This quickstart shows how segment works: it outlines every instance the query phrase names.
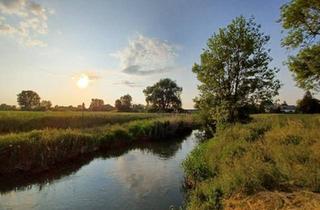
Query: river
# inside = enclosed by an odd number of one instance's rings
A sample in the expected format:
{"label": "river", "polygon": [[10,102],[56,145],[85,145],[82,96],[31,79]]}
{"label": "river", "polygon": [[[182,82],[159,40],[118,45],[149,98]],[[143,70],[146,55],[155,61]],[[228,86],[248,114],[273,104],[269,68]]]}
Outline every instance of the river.
{"label": "river", "polygon": [[16,178],[0,180],[0,209],[42,209],[46,210],[57,209],[72,209],[79,210],[83,209],[87,210],[92,209],[129,210],[154,210],[177,209],[182,206],[185,198],[183,187],[183,171],[181,164],[188,154],[197,145],[197,140],[195,135],[196,131],[185,137],[168,141],[146,142],[141,143],[135,146],[131,146],[120,151],[115,151],[111,154],[102,154],[85,157],[84,158],[36,177],[27,176]]}

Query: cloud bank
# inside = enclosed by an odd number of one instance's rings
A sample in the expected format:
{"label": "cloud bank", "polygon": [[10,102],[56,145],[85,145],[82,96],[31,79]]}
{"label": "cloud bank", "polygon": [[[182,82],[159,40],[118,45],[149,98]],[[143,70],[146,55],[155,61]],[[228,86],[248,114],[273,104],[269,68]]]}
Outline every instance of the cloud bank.
{"label": "cloud bank", "polygon": [[39,46],[41,47],[46,46],[46,43],[38,38],[40,36],[48,33],[48,25],[47,23],[49,14],[51,13],[50,11],[39,4],[30,0],[0,0],[0,34],[5,35],[9,35],[15,37],[21,43],[27,46]]}
{"label": "cloud bank", "polygon": [[132,75],[139,75],[139,76],[155,74],[165,72],[171,69],[174,64],[174,61],[176,57],[176,47],[172,45],[167,42],[152,38],[146,37],[142,35],[138,35],[135,39],[129,41],[128,46],[121,50],[111,55],[119,59],[120,61],[122,72]]}

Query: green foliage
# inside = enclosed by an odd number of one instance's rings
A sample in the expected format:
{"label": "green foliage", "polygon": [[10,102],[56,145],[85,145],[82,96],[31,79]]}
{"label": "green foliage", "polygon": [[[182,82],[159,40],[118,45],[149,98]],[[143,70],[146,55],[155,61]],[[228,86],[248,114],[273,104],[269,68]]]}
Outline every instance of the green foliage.
{"label": "green foliage", "polygon": [[247,108],[249,104],[258,103],[265,101],[270,101],[272,97],[278,94],[278,89],[281,87],[279,81],[275,79],[277,69],[269,68],[269,64],[272,60],[268,53],[269,52],[265,47],[269,40],[269,36],[264,35],[260,30],[260,26],[255,23],[253,19],[247,20],[243,17],[238,17],[229,25],[225,28],[220,29],[218,33],[216,33],[208,40],[207,47],[201,55],[200,60],[200,64],[193,65],[193,72],[197,74],[197,78],[201,83],[199,86],[200,96],[195,99],[197,106],[205,117],[204,121],[208,122],[213,125],[217,123],[221,124],[238,121],[244,119],[248,116]]}
{"label": "green foliage", "polygon": [[182,88],[178,86],[176,82],[168,78],[164,79],[162,79],[158,82],[152,86],[145,87],[147,88],[143,90],[143,92],[146,97],[147,106],[149,106],[150,111],[157,112],[169,112],[178,111],[180,110],[182,105],[180,96],[182,91]]}
{"label": "green foliage", "polygon": [[210,188],[196,188],[192,193],[190,196],[190,202],[188,205],[187,209],[190,210],[219,210],[223,209],[222,201],[223,195],[220,189],[218,188],[212,187],[208,187]]}
{"label": "green foliage", "polygon": [[297,111],[303,113],[310,113],[308,114],[315,113],[320,113],[320,101],[312,97],[311,93],[308,90],[301,101],[300,99],[297,103]]}
{"label": "green foliage", "polygon": [[45,111],[50,110],[52,105],[51,101],[47,100],[42,100],[40,103],[40,109]]}
{"label": "green foliage", "polygon": [[17,95],[17,101],[22,110],[31,110],[39,107],[40,105],[40,99],[39,95],[35,92],[31,90],[25,90],[23,91]]}
{"label": "green foliage", "polygon": [[[219,205],[223,205],[222,200],[227,200],[232,197],[240,194],[244,197],[256,194],[263,191],[300,191],[302,190],[316,192],[320,192],[320,181],[319,177],[320,161],[320,135],[319,131],[320,121],[320,115],[255,115],[252,122],[248,124],[236,124],[219,131],[214,138],[198,146],[189,156],[183,164],[188,182],[194,184],[193,189],[189,192],[188,209],[214,209],[216,204],[213,200],[220,201]],[[222,199],[215,199],[214,193],[218,189],[221,193]],[[205,173],[193,173],[193,171],[199,171],[200,167],[210,171]]]}
{"label": "green foliage", "polygon": [[288,62],[289,69],[294,73],[296,82],[298,86],[307,90],[312,89],[316,90],[320,90],[320,43],[312,46],[301,49],[297,55],[295,56],[290,56]]}
{"label": "green foliage", "polygon": [[145,112],[146,108],[145,109],[145,105],[141,104],[133,104],[132,107],[132,112]]}
{"label": "green foliage", "polygon": [[288,35],[282,40],[282,45],[288,48],[300,48],[300,50],[296,56],[290,56],[288,62],[289,68],[294,74],[298,86],[307,90],[312,89],[319,90],[320,86],[320,44],[319,40],[320,30],[320,2],[317,0],[292,0],[281,7],[281,18],[280,20],[284,29],[288,30]]}
{"label": "green foliage", "polygon": [[17,110],[16,106],[12,105],[2,104],[0,104],[0,111],[13,111]]}
{"label": "green foliage", "polygon": [[121,96],[119,100],[118,98],[115,102],[115,106],[118,111],[123,112],[127,112],[131,111],[132,107],[132,98],[128,93],[127,95]]}
{"label": "green foliage", "polygon": [[91,102],[89,108],[90,111],[104,111],[104,101],[101,99],[91,99]]}
{"label": "green foliage", "polygon": [[202,181],[209,178],[210,177],[214,176],[215,172],[212,172],[209,170],[207,162],[206,162],[204,154],[205,154],[206,145],[204,143],[202,146],[196,147],[186,159],[183,163],[183,167],[186,175],[187,177],[191,177],[195,181]]}
{"label": "green foliage", "polygon": [[307,45],[311,43],[315,40],[316,36],[320,35],[320,2],[317,0],[292,0],[288,3],[284,4],[281,8],[281,16],[280,21],[284,29],[288,30],[288,35],[282,40],[282,45],[287,47],[296,48],[302,45]]}

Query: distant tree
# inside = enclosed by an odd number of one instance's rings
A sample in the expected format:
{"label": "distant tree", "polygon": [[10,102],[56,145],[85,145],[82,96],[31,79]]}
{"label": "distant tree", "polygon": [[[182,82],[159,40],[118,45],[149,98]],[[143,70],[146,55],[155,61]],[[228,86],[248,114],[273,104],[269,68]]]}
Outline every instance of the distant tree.
{"label": "distant tree", "polygon": [[207,47],[200,57],[200,64],[194,64],[193,68],[193,72],[197,74],[197,78],[201,82],[198,87],[201,95],[194,100],[200,109],[200,113],[204,122],[207,126],[207,130],[213,132],[217,123],[234,122],[247,118],[249,113],[247,112],[246,107],[251,104],[258,104],[264,101],[270,100],[277,94],[280,87],[280,83],[276,78],[277,69],[268,67],[272,59],[267,52],[269,52],[265,47],[269,40],[269,36],[264,35],[260,30],[260,26],[255,23],[253,19],[247,20],[242,16],[233,20],[231,24],[226,27],[221,29],[208,40]]}
{"label": "distant tree", "polygon": [[16,106],[12,105],[2,104],[0,106],[0,111],[12,111],[17,110]]}
{"label": "distant tree", "polygon": [[105,105],[104,106],[103,110],[106,111],[111,111],[115,110],[115,107],[111,106],[113,105],[107,104]]}
{"label": "distant tree", "polygon": [[40,108],[43,110],[50,110],[52,105],[51,101],[47,100],[42,100],[40,103]]}
{"label": "distant tree", "polygon": [[30,110],[38,108],[40,105],[40,99],[39,95],[35,92],[31,90],[25,90],[23,91],[17,95],[17,101],[22,110]]}
{"label": "distant tree", "polygon": [[132,97],[128,94],[126,95],[125,95],[121,97],[120,98],[120,99],[122,106],[123,111],[129,111],[131,110],[132,102]]}
{"label": "distant tree", "polygon": [[170,112],[177,111],[181,110],[182,105],[180,96],[182,91],[182,87],[179,87],[176,82],[168,78],[165,79],[162,79],[158,82],[152,86],[145,87],[147,88],[143,90],[143,91],[146,97],[147,106],[153,111],[162,112]]}
{"label": "distant tree", "polygon": [[319,113],[320,111],[320,101],[312,97],[312,93],[311,95],[310,91],[307,91],[304,96],[303,99],[298,101],[297,104],[297,111],[303,113]]}
{"label": "distant tree", "polygon": [[77,111],[77,107],[75,107],[71,105],[70,105],[68,106],[67,107],[67,111]]}
{"label": "distant tree", "polygon": [[144,112],[145,110],[145,106],[142,104],[133,104],[132,107],[132,111],[135,112]]}
{"label": "distant tree", "polygon": [[83,107],[82,103],[81,105],[77,105],[77,109],[76,107],[77,111],[81,111],[84,110]]}
{"label": "distant tree", "polygon": [[86,110],[84,106],[83,105],[79,105],[76,107],[71,105],[67,106],[61,106],[57,105],[52,108],[50,109],[53,111],[81,111]]}
{"label": "distant tree", "polygon": [[244,106],[242,111],[251,114],[256,114],[261,113],[270,112],[273,107],[274,104],[273,104],[272,100],[263,100],[265,101],[261,101],[258,103],[253,103],[255,102],[250,103],[245,106]]}
{"label": "distant tree", "polygon": [[283,39],[282,44],[285,47],[293,49],[301,48],[296,56],[289,56],[288,63],[289,69],[293,72],[298,86],[307,90],[311,89],[320,90],[320,14],[320,0],[292,0],[288,3],[284,4],[281,8],[281,16],[280,20],[284,29],[288,30],[287,36]]}
{"label": "distant tree", "polygon": [[270,111],[272,108],[273,110],[274,104],[272,100],[264,100],[266,101],[262,101],[258,106],[259,113],[271,112]]}
{"label": "distant tree", "polygon": [[120,97],[120,99],[117,99],[115,102],[115,106],[118,111],[128,112],[131,111],[132,107],[132,97],[128,94],[125,95]]}
{"label": "distant tree", "polygon": [[118,98],[115,102],[115,108],[119,111],[121,111],[122,107],[121,100],[119,99]]}
{"label": "distant tree", "polygon": [[93,99],[92,98],[91,103],[89,107],[89,110],[92,111],[104,111],[104,101],[101,99]]}

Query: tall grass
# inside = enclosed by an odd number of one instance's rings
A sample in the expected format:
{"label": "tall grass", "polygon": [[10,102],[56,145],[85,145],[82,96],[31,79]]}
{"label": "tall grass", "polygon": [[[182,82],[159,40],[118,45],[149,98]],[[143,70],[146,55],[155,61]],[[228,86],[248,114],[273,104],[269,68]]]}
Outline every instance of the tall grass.
{"label": "tall grass", "polygon": [[48,169],[58,163],[79,157],[80,155],[89,153],[104,149],[114,149],[131,144],[145,138],[159,139],[164,140],[165,138],[177,135],[181,132],[192,129],[195,124],[193,117],[186,115],[181,115],[174,117],[166,117],[155,119],[143,120],[139,120],[121,124],[108,125],[100,127],[80,129],[54,129],[34,130],[29,132],[15,133],[0,136],[0,174],[7,174],[19,172],[39,172]]}
{"label": "tall grass", "polygon": [[134,120],[144,119],[148,119],[166,116],[169,116],[165,114],[143,113],[126,113],[104,112],[83,112],[85,113],[77,112],[34,112],[12,111],[0,111],[0,134],[15,132],[30,131],[35,129],[58,128],[82,128],[100,126],[107,124],[123,123],[128,122]]}
{"label": "tall grass", "polygon": [[[320,193],[320,115],[255,115],[252,122],[247,124],[236,124],[218,132],[214,138],[196,148],[186,160],[183,165],[185,169],[187,179],[189,184],[192,188],[188,205],[189,209],[221,209],[224,202],[228,204],[228,200],[240,195],[243,197],[255,195],[260,192],[270,192],[279,191],[287,193],[304,190],[314,193]],[[320,199],[314,204],[320,206]]]}

